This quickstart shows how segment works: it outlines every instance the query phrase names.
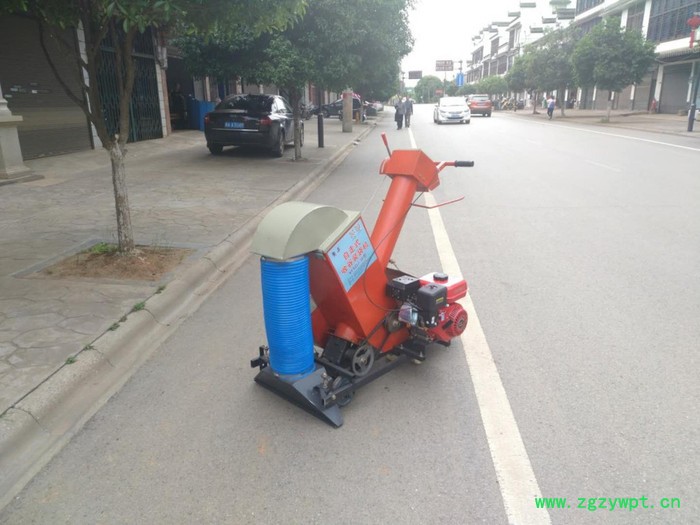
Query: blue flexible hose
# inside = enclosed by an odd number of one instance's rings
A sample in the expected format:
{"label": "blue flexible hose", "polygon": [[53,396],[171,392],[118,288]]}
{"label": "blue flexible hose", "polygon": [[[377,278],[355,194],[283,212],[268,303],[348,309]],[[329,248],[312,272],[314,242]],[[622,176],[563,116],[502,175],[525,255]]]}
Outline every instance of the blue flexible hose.
{"label": "blue flexible hose", "polygon": [[280,261],[261,258],[261,273],[264,319],[269,349],[270,365],[273,371],[283,376],[305,376],[314,370],[314,352],[311,316],[309,274],[309,259],[305,256],[287,261]]}

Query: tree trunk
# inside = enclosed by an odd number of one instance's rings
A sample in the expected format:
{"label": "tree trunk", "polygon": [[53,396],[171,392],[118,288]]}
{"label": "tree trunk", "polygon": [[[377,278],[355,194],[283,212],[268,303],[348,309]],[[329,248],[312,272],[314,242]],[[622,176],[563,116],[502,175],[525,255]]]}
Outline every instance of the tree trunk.
{"label": "tree trunk", "polygon": [[302,134],[301,121],[301,110],[300,106],[301,102],[301,96],[299,90],[295,88],[289,90],[290,101],[293,109],[294,127],[294,160],[299,160],[302,158],[301,141]]}
{"label": "tree trunk", "polygon": [[564,99],[564,93],[566,92],[566,88],[561,86],[558,90],[558,95],[560,95],[560,113],[562,117],[565,117],[565,109],[567,102],[568,101]]}
{"label": "tree trunk", "polygon": [[135,249],[130,213],[130,209],[126,184],[124,160],[126,151],[118,141],[112,141],[107,149],[110,155],[115,202],[117,224],[118,244],[118,251],[123,254],[131,252]]}
{"label": "tree trunk", "polygon": [[609,90],[609,94],[607,104],[607,113],[605,121],[610,122],[612,106],[612,96],[613,92]]}
{"label": "tree trunk", "polygon": [[538,91],[534,91],[534,95],[532,98],[533,106],[532,115],[540,113],[536,110],[540,104],[539,96],[539,92]]}

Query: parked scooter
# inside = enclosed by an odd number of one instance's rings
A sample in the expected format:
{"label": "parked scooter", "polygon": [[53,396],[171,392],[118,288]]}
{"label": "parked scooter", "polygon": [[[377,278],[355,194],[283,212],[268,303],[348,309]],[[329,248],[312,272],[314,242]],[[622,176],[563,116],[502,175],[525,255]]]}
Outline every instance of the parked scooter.
{"label": "parked scooter", "polygon": [[319,111],[319,107],[312,103],[306,104],[301,102],[301,115],[304,120],[309,120],[313,115],[318,115]]}

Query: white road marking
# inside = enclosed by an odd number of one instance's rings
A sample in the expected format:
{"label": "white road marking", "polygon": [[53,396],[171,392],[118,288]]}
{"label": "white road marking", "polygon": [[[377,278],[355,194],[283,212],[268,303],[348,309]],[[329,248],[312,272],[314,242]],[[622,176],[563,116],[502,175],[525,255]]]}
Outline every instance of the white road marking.
{"label": "white road marking", "polygon": [[610,170],[616,172],[621,172],[622,170],[611,166],[596,162],[588,160],[587,163],[588,163],[595,166]]}
{"label": "white road marking", "polygon": [[[467,311],[469,320],[467,328],[460,338],[470,372],[485,432],[501,493],[508,522],[514,525],[550,525],[551,521],[548,510],[536,508],[535,498],[542,495],[506,393],[471,298],[468,294],[460,303]],[[443,270],[447,274],[457,276],[462,274],[438,207],[428,211]],[[425,192],[424,197],[427,206],[435,206],[436,202],[432,194]],[[409,129],[412,148],[417,148],[413,132]]]}
{"label": "white road marking", "polygon": [[659,141],[624,135],[613,133],[592,130],[583,128],[579,128],[567,125],[567,128],[589,133],[598,134],[613,137],[644,142],[665,146],[688,150],[693,151],[700,151],[700,148],[694,147],[685,146]]}

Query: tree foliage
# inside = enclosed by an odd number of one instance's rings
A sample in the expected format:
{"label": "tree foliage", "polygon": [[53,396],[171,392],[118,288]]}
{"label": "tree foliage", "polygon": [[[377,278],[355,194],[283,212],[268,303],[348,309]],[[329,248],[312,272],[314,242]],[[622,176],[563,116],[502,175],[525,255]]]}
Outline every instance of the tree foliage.
{"label": "tree foliage", "polygon": [[[576,83],[572,60],[573,52],[579,37],[578,29],[574,27],[569,27],[548,32],[541,39],[534,43],[531,50],[530,69],[531,81],[537,90],[546,92],[557,91],[562,97],[567,88],[573,87]],[[565,111],[565,104],[559,104],[563,116]]]}
{"label": "tree foliage", "polygon": [[439,90],[443,88],[443,81],[435,75],[426,75],[419,80],[414,89],[416,96],[420,102],[428,103],[436,101],[439,96],[435,93]]}
{"label": "tree foliage", "polygon": [[[288,96],[295,110],[295,129],[299,130],[299,105],[306,83],[311,82],[326,89],[337,91],[350,87],[367,99],[386,99],[396,92],[400,68],[400,59],[411,51],[412,40],[408,26],[408,11],[412,0],[360,0],[353,2],[337,0],[316,0],[310,3],[303,16],[298,18],[293,26],[251,39],[245,35],[216,33],[214,38],[180,38],[175,43],[184,51],[184,58],[190,72],[224,78],[240,76],[251,82],[276,85]],[[295,139],[295,158],[301,157],[298,130]]]}
{"label": "tree foliage", "polygon": [[477,93],[484,93],[491,95],[503,94],[507,92],[508,88],[507,81],[501,76],[494,75],[481,79],[476,85]]}
{"label": "tree foliage", "polygon": [[[291,77],[297,78],[297,83],[311,82],[337,92],[350,86],[366,98],[385,99],[396,92],[400,70],[400,59],[410,52],[413,43],[408,24],[408,10],[412,5],[412,0],[359,0],[351,3],[339,0],[315,0],[293,26],[281,31],[273,31],[274,38],[263,36],[253,41],[237,34],[219,35],[212,39],[179,38],[175,44],[183,49],[188,70],[194,73],[219,76],[222,72],[219,59],[229,60],[227,71],[236,76],[254,77],[257,81],[287,86]],[[299,73],[290,74],[289,68],[296,64],[288,61],[291,55],[297,56]],[[275,70],[277,60],[287,64],[286,69]],[[279,45],[283,39],[286,46]]]}
{"label": "tree foliage", "polygon": [[610,18],[595,27],[577,43],[572,55],[573,69],[580,85],[585,86],[591,86],[596,85],[600,89],[608,90],[612,92],[619,92],[628,85],[640,82],[654,61],[655,53],[655,45],[651,42],[646,41],[639,31],[628,31],[619,26],[619,18]]}

